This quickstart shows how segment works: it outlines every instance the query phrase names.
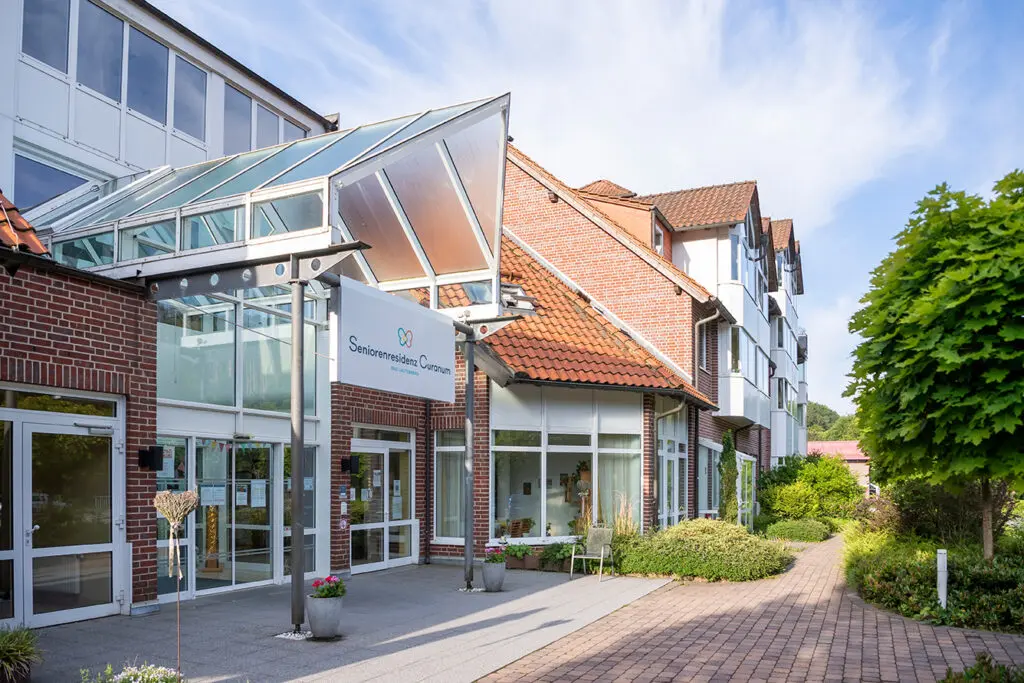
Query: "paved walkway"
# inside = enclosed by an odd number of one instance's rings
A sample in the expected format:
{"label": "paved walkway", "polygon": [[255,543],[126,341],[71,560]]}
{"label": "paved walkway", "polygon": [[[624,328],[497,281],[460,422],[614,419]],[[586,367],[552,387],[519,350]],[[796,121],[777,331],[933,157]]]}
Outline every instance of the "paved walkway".
{"label": "paved walkway", "polygon": [[840,565],[842,539],[838,537],[800,552],[795,567],[779,578],[742,584],[671,584],[489,676],[484,681],[802,681],[933,681],[943,676],[948,665],[958,670],[974,662],[974,652],[989,651],[998,661],[1024,663],[1024,637],[926,625],[868,606],[846,588]]}
{"label": "paved walkway", "polygon": [[[471,681],[551,643],[666,585],[666,580],[619,578],[598,583],[595,576],[569,582],[567,574],[509,570],[502,593],[460,593],[456,589],[462,582],[462,566],[434,564],[359,575],[348,581],[340,642],[293,642],[273,636],[289,629],[289,586],[259,588],[207,597],[182,604],[182,670],[192,683],[306,681]],[[79,667],[101,670],[106,663],[144,662],[174,666],[175,616],[173,603],[156,614],[142,617],[111,617],[39,630],[45,661],[32,671],[35,683],[67,683],[80,680]]]}

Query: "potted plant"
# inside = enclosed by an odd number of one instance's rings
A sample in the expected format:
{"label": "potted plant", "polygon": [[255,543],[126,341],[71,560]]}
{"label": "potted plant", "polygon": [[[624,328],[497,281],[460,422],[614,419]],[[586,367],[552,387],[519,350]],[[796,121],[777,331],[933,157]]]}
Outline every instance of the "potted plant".
{"label": "potted plant", "polygon": [[31,677],[31,665],[42,661],[41,655],[37,645],[37,635],[32,631],[24,627],[8,628],[0,628],[0,683],[20,683],[30,681]]}
{"label": "potted plant", "polygon": [[506,546],[498,546],[485,548],[485,555],[483,567],[483,578],[486,592],[499,592],[502,587],[506,571]]}
{"label": "potted plant", "polygon": [[306,596],[306,606],[307,618],[314,639],[329,639],[340,635],[339,629],[342,613],[342,600],[346,592],[345,584],[339,577],[331,575],[322,579],[318,578],[313,581],[313,593]]}
{"label": "potted plant", "polygon": [[553,543],[545,547],[540,557],[540,562],[544,571],[567,571],[567,564],[572,555],[572,545],[563,543]]}
{"label": "potted plant", "polygon": [[526,568],[525,557],[532,555],[532,549],[529,545],[521,544],[512,544],[505,547],[506,563],[506,567],[510,569],[522,569]]}

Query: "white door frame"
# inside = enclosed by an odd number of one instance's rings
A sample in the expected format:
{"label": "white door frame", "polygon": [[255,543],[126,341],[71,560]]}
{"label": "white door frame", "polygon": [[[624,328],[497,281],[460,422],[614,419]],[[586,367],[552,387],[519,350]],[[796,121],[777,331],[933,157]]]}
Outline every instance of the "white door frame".
{"label": "white door frame", "polygon": [[[20,488],[22,500],[15,508],[15,514],[21,516],[14,521],[14,544],[22,547],[22,561],[16,564],[16,575],[21,574],[22,622],[33,628],[121,613],[130,609],[130,590],[126,590],[125,561],[126,540],[124,442],[117,419],[57,414],[47,414],[38,418],[45,419],[59,415],[61,419],[55,419],[42,422],[23,421],[21,426],[22,438],[20,454],[15,463],[15,489]],[[111,539],[110,543],[37,549],[32,547],[32,435],[38,433],[104,437],[110,440]],[[111,602],[107,604],[59,611],[37,615],[32,613],[33,595],[33,560],[38,557],[47,557],[91,553],[108,551],[111,555]]]}
{"label": "white door frame", "polygon": [[[416,517],[416,462],[415,433],[410,431],[410,440],[406,442],[378,441],[357,438],[353,438],[351,442],[350,454],[372,453],[381,455],[383,463],[382,471],[384,496],[383,521],[349,526],[350,533],[359,530],[378,528],[382,529],[383,543],[382,562],[353,566],[351,559],[351,536],[349,545],[350,551],[349,565],[351,573],[355,574],[417,563],[419,559],[419,521]],[[391,492],[388,485],[389,480],[390,460],[389,456],[391,451],[408,451],[410,459],[410,519],[391,521],[390,514]],[[410,526],[412,551],[408,557],[392,559],[389,555],[388,529]],[[391,427],[379,427],[391,431],[409,431]]]}

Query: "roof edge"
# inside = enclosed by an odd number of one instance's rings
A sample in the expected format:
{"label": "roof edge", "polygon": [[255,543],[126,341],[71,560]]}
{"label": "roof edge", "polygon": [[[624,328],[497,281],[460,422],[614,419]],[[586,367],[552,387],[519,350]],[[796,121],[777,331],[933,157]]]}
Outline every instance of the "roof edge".
{"label": "roof edge", "polygon": [[713,403],[704,401],[682,389],[671,389],[626,385],[617,385],[572,381],[538,380],[519,376],[515,376],[509,384],[527,384],[541,386],[563,387],[593,389],[647,393],[677,397],[693,404],[703,409],[716,411],[720,408]]}

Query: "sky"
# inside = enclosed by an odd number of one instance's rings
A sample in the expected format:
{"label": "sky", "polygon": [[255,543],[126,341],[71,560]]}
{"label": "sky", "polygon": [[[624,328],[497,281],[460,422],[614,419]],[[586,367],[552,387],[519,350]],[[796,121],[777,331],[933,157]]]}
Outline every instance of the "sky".
{"label": "sky", "polygon": [[457,0],[291,0],[154,0],[157,6],[317,111],[339,114],[343,127],[511,91],[510,133],[520,148],[573,187],[606,177],[641,194],[750,179],[757,179],[762,215],[792,218],[803,256],[805,293],[797,308],[809,338],[808,382],[810,398],[847,414],[853,406],[843,395],[856,341],[846,326],[869,284],[871,271],[890,250],[918,201],[939,183],[986,195],[995,180],[1024,163],[1024,40],[1024,3],[1011,0],[814,2],[637,0]]}

